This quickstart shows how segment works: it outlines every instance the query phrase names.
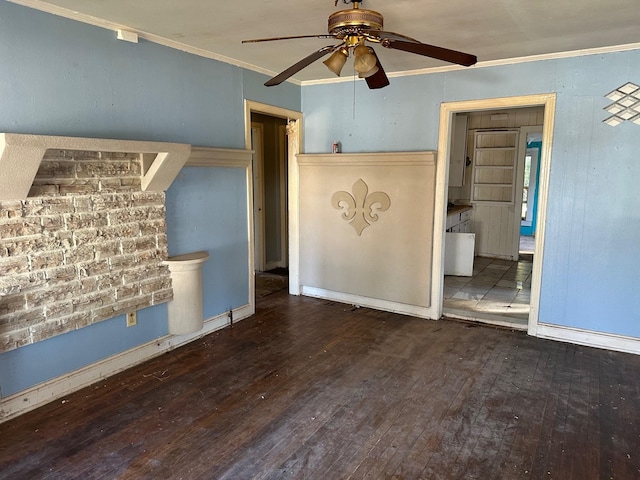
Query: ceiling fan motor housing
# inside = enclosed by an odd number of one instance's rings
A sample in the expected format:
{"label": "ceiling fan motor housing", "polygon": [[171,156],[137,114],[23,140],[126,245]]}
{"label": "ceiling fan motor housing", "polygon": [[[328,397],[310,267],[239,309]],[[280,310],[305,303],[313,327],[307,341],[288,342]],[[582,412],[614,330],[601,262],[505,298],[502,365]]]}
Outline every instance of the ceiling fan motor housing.
{"label": "ceiling fan motor housing", "polygon": [[383,16],[378,12],[371,10],[356,8],[346,10],[340,10],[330,15],[328,19],[328,32],[335,35],[339,38],[348,33],[352,33],[354,29],[373,30],[382,30],[383,26]]}

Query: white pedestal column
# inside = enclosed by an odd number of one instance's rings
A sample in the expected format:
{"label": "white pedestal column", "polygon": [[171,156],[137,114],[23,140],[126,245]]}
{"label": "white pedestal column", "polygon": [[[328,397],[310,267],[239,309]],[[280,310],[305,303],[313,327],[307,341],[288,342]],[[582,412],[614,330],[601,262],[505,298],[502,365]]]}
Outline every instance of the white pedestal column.
{"label": "white pedestal column", "polygon": [[169,268],[172,280],[174,296],[172,301],[168,302],[168,325],[170,334],[182,334],[198,332],[203,326],[202,281],[201,268],[203,264],[209,257],[207,252],[202,251],[171,257],[164,262]]}

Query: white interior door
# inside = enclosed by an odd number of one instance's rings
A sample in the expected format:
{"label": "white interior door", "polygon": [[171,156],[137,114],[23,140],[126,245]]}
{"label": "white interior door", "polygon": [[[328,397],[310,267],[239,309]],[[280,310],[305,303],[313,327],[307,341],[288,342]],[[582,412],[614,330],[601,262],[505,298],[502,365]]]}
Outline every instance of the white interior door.
{"label": "white interior door", "polygon": [[265,266],[265,245],[264,214],[264,180],[263,180],[264,130],[263,125],[259,123],[252,123],[251,129],[252,149],[254,152],[252,162],[253,179],[254,231],[254,267],[256,271],[264,271]]}

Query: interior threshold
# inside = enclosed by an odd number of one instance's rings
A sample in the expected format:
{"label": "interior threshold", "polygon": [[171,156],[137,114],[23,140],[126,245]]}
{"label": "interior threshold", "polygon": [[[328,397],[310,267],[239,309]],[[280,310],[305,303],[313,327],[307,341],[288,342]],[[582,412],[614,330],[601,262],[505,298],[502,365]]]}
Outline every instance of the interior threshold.
{"label": "interior threshold", "polygon": [[443,311],[443,317],[448,318],[464,320],[493,325],[505,327],[515,330],[524,331],[528,331],[528,321],[525,319],[511,317],[504,315],[493,314],[486,312],[481,312],[465,310],[461,310],[449,308],[445,308]]}

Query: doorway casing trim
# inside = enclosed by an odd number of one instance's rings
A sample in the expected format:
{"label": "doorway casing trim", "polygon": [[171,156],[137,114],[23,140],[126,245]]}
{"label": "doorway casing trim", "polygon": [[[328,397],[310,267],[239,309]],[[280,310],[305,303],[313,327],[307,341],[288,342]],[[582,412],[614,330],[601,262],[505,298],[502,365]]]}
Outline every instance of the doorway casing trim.
{"label": "doorway casing trim", "polygon": [[[251,149],[251,112],[287,119],[289,123],[287,130],[288,154],[287,161],[288,167],[288,212],[289,258],[289,294],[300,295],[299,270],[299,200],[298,168],[296,160],[296,154],[301,153],[302,137],[302,124],[303,116],[300,112],[244,99],[245,115],[245,145],[247,149]],[[253,217],[252,213],[249,217],[249,270],[248,274],[249,282],[249,294],[252,312],[255,312],[255,270],[254,247],[254,232]],[[249,183],[247,187],[248,212],[253,212],[253,171],[249,175]]]}
{"label": "doorway casing trim", "polygon": [[440,114],[438,148],[438,158],[442,160],[436,163],[436,199],[434,217],[434,232],[440,232],[440,235],[434,235],[431,303],[435,318],[441,318],[443,311],[444,274],[444,245],[446,218],[446,205],[449,170],[449,148],[452,124],[454,114],[462,112],[544,106],[543,135],[539,181],[539,201],[532,277],[530,309],[528,324],[528,334],[537,336],[539,317],[539,307],[544,249],[545,225],[549,179],[556,101],[555,93],[522,96],[448,102],[441,103]]}

